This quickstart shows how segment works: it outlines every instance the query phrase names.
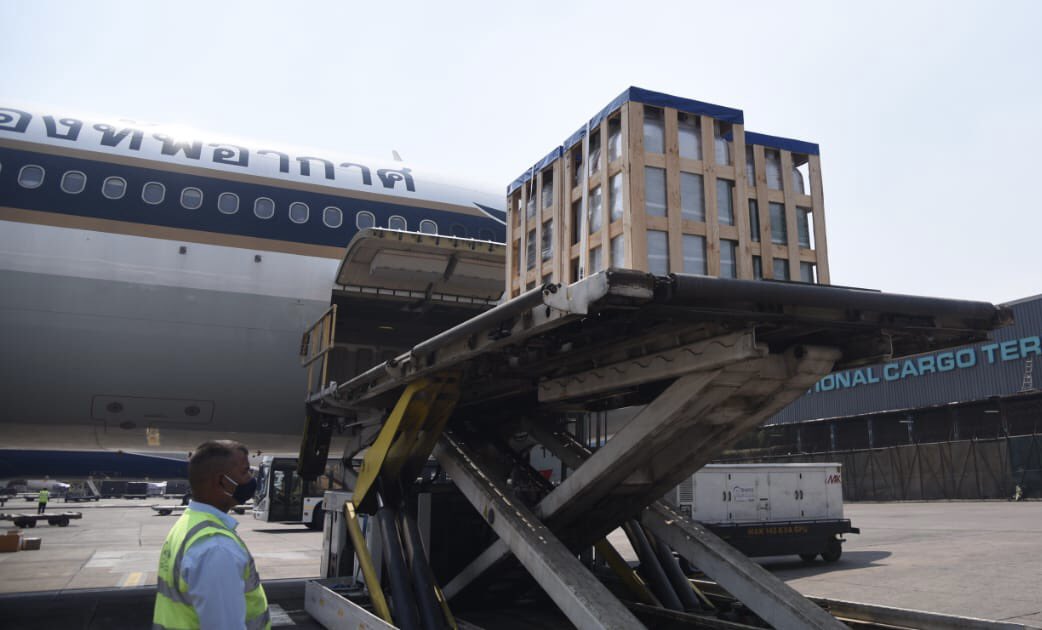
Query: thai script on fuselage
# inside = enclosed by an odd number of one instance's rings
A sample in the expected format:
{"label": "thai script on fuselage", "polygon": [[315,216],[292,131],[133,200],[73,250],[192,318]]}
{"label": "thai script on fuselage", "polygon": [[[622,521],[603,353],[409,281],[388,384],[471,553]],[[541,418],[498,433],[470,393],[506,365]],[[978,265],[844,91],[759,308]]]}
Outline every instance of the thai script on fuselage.
{"label": "thai script on fuselage", "polygon": [[818,381],[808,393],[822,393],[881,383],[899,381],[904,379],[971,368],[980,365],[992,365],[1005,362],[1042,356],[1042,337],[1036,335],[925,355],[829,374]]}
{"label": "thai script on fuselage", "polygon": [[19,109],[0,107],[0,132],[33,135],[79,144],[85,148],[142,152],[170,159],[207,163],[221,167],[238,167],[246,169],[259,160],[267,161],[270,166],[277,165],[278,173],[318,179],[399,192],[416,192],[416,184],[410,168],[371,168],[367,165],[353,162],[336,162],[319,157],[307,156],[294,156],[284,152],[266,149],[253,151],[245,147],[224,143],[210,143],[194,140],[184,140],[162,132],[150,132],[136,127],[101,123],[92,124],[80,119],[48,115],[38,116]]}

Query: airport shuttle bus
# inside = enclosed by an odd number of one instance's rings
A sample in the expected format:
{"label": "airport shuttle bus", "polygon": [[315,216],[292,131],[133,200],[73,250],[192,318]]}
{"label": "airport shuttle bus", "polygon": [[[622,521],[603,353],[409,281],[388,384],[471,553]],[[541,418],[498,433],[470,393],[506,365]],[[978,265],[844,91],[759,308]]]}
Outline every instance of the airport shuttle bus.
{"label": "airport shuttle bus", "polygon": [[310,528],[317,530],[322,529],[324,515],[322,507],[323,496],[326,490],[339,490],[344,488],[337,481],[336,471],[340,463],[336,460],[331,460],[324,474],[311,481],[304,480],[297,472],[297,457],[263,456],[257,473],[258,487],[254,498],[253,517],[258,520],[269,522],[302,522]]}

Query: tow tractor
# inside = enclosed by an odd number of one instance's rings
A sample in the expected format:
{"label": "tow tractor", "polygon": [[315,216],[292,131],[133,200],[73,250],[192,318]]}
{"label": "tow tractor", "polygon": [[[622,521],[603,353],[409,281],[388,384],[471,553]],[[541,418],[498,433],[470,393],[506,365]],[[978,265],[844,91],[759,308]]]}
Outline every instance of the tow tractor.
{"label": "tow tractor", "polygon": [[[660,497],[835,369],[982,340],[990,330],[1012,321],[1008,310],[985,303],[905,296],[849,288],[608,269],[566,286],[546,283],[503,303],[494,303],[502,284],[502,246],[454,238],[369,229],[361,232],[349,243],[327,313],[304,336],[301,355],[308,372],[307,419],[298,466],[304,477],[322,475],[333,435],[343,444],[344,484],[351,492],[326,492],[325,579],[307,584],[306,609],[329,628],[456,628],[467,622],[493,627],[569,625],[584,628],[715,627],[843,628],[840,619],[861,619],[861,627],[873,627],[871,610],[807,599]],[[627,407],[640,409],[603,444],[580,439],[582,414]],[[556,486],[530,466],[527,452],[544,447],[568,468]],[[640,561],[631,567],[607,539],[618,527],[624,530]],[[948,627],[953,618],[907,611],[905,627]],[[710,590],[681,572],[678,556],[714,583]],[[365,449],[364,460],[356,470],[349,463]],[[430,473],[427,463],[432,454],[441,469]]]}
{"label": "tow tractor", "polygon": [[79,512],[66,511],[57,513],[45,514],[0,513],[0,520],[5,520],[12,521],[15,526],[21,528],[34,528],[39,521],[46,521],[49,525],[54,526],[65,527],[69,525],[70,520],[81,519],[83,514]]}

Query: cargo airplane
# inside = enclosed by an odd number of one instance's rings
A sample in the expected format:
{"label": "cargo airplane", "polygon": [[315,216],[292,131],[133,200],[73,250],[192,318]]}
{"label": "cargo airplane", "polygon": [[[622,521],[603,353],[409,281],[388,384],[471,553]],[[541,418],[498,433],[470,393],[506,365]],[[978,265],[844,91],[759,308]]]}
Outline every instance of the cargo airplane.
{"label": "cargo airplane", "polygon": [[395,159],[381,162],[182,133],[175,129],[118,120],[93,120],[50,109],[39,111],[0,105],[0,443],[5,449],[184,451],[210,437],[238,437],[255,449],[294,452],[303,425],[305,378],[298,356],[302,332],[327,309],[344,248],[361,229],[380,228],[501,243],[506,238],[502,194],[455,183]]}

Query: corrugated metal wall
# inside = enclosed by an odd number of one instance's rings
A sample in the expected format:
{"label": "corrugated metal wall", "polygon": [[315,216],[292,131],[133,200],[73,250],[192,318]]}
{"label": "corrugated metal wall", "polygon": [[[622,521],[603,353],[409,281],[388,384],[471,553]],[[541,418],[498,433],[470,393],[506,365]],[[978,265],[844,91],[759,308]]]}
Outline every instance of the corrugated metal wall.
{"label": "corrugated metal wall", "polygon": [[950,351],[929,354],[835,373],[824,378],[809,392],[769,420],[766,424],[778,424],[858,415],[981,400],[1021,392],[1028,358],[1033,358],[1033,378],[1035,390],[1042,387],[1042,295],[1008,304],[1014,312],[1015,325],[993,332],[993,341]]}
{"label": "corrugated metal wall", "polygon": [[741,461],[750,463],[835,462],[842,464],[843,497],[845,501],[944,500],[973,500],[1010,498],[1019,484],[1025,498],[1042,497],[1042,434],[983,440],[968,440],[894,446],[883,448],[756,458]]}

